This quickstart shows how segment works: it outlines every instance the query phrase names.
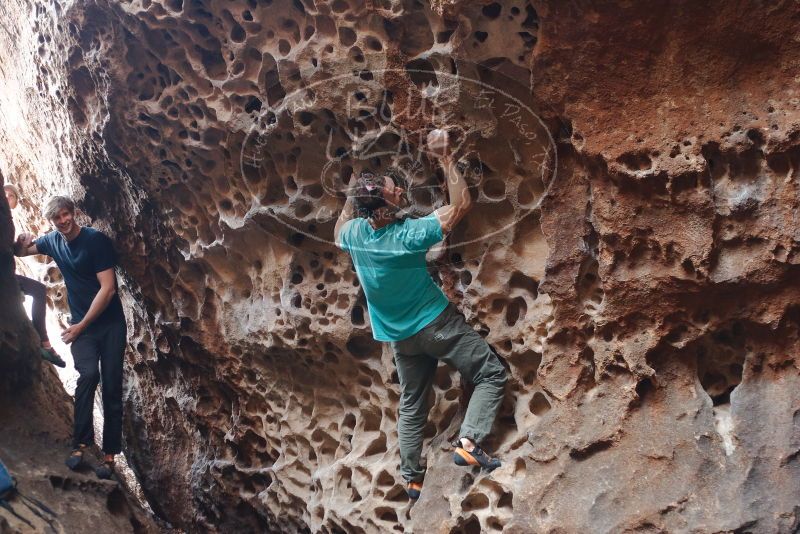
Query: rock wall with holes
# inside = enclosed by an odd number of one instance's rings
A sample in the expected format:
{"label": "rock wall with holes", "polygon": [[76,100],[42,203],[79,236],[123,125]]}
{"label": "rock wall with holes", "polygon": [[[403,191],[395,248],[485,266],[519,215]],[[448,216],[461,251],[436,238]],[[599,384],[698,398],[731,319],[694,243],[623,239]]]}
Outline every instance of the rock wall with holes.
{"label": "rock wall with holes", "polygon": [[[21,46],[4,49],[0,164],[23,188],[31,228],[44,229],[35,209],[49,192],[76,195],[87,221],[114,236],[121,258],[120,283],[132,327],[127,372],[127,451],[155,511],[176,526],[194,530],[312,532],[793,532],[800,525],[798,308],[800,119],[796,73],[800,64],[796,3],[658,1],[649,3],[543,0],[491,2],[392,0],[126,0],[11,0],[30,22],[16,37]],[[449,127],[476,204],[473,212],[429,258],[435,279],[508,365],[510,381],[489,447],[505,464],[489,476],[453,466],[449,442],[457,433],[469,390],[449,368],[437,369],[425,445],[428,472],[422,498],[411,507],[397,472],[397,380],[389,349],[373,341],[364,297],[347,256],[329,242],[351,173],[395,164],[410,177],[411,217],[429,212],[443,203],[443,176],[420,142],[430,127]],[[53,275],[54,306],[65,307]]]}

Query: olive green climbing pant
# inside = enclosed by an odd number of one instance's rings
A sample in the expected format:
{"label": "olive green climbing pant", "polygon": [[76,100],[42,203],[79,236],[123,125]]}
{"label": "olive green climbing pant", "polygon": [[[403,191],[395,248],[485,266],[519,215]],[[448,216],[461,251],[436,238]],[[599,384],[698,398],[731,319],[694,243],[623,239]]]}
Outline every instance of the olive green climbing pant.
{"label": "olive green climbing pant", "polygon": [[408,481],[422,481],[425,472],[420,463],[424,429],[430,408],[428,397],[439,361],[452,365],[460,372],[461,376],[475,386],[461,428],[459,437],[466,437],[479,444],[488,436],[502,400],[504,387],[507,381],[505,369],[484,339],[468,324],[452,302],[440,315],[424,328],[409,338],[391,343],[401,389],[398,429],[401,463],[401,475]]}

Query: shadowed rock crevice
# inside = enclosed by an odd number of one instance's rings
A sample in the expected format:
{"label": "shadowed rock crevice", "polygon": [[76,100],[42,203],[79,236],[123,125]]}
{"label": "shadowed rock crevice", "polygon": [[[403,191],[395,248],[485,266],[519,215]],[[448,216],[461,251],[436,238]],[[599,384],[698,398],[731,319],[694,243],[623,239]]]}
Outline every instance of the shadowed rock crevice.
{"label": "shadowed rock crevice", "polygon": [[[4,196],[0,201],[0,300],[4,303],[0,310],[0,441],[0,460],[16,481],[18,491],[23,495],[7,498],[7,504],[16,515],[5,509],[0,509],[0,532],[14,534],[33,532],[78,531],[86,529],[86,518],[91,517],[93,527],[100,530],[140,534],[161,532],[162,528],[138,504],[126,486],[115,481],[98,480],[90,467],[78,472],[70,471],[62,462],[70,453],[72,402],[53,367],[42,361],[39,352],[39,339],[25,313],[22,296],[14,276],[14,266],[11,246],[14,230],[7,202]],[[87,460],[97,466],[100,462],[99,450],[91,450],[86,453]],[[34,506],[31,499],[37,499],[45,508]],[[0,186],[6,182],[0,173]]]}

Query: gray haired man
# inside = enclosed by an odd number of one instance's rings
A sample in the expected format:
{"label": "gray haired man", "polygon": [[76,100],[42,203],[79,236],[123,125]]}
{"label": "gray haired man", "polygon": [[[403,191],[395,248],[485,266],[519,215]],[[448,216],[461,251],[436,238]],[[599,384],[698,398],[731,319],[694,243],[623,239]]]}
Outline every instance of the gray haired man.
{"label": "gray haired man", "polygon": [[116,261],[112,242],[106,235],[94,229],[78,225],[75,220],[75,204],[68,197],[59,196],[51,199],[44,210],[44,215],[57,229],[36,239],[30,234],[21,234],[17,240],[15,253],[20,256],[35,254],[46,254],[55,260],[64,277],[71,314],[70,326],[62,333],[62,340],[69,344],[79,376],[76,387],[74,409],[73,451],[65,463],[71,469],[76,469],[82,464],[84,451],[94,440],[92,416],[95,391],[101,379],[104,420],[103,439],[104,462],[96,471],[98,478],[112,478],[114,462],[114,456],[121,452],[123,359],[127,338],[126,324],[120,300],[116,292],[116,279],[114,271]]}

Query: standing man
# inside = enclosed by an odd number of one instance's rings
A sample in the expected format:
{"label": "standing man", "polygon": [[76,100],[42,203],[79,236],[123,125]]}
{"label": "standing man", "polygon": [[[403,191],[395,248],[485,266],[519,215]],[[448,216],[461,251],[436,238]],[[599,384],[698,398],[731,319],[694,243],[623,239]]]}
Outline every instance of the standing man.
{"label": "standing man", "polygon": [[[23,294],[31,296],[32,300],[31,314],[33,326],[40,338],[41,347],[40,351],[42,358],[59,367],[65,367],[66,363],[55,350],[50,343],[46,327],[46,286],[36,280],[17,274],[16,279]],[[8,183],[4,185],[4,192],[9,206],[12,211],[17,207],[20,197],[19,189],[15,185]]]}
{"label": "standing man", "polygon": [[50,200],[44,209],[44,215],[57,229],[35,240],[31,234],[23,234],[18,237],[15,249],[17,255],[45,254],[53,258],[61,271],[65,281],[71,314],[70,325],[62,334],[62,340],[69,344],[79,376],[75,393],[74,416],[73,451],[65,464],[74,471],[81,465],[86,447],[93,443],[94,435],[92,416],[94,395],[98,384],[102,380],[102,397],[104,417],[103,441],[104,461],[95,471],[98,477],[106,479],[112,477],[115,455],[121,452],[123,355],[127,340],[126,324],[120,300],[116,292],[115,255],[111,239],[95,229],[78,225],[74,219],[75,203],[67,197],[57,196]]}
{"label": "standing man", "polygon": [[455,463],[462,466],[478,465],[490,471],[500,466],[500,461],[487,455],[479,446],[489,434],[501,401],[507,379],[505,369],[483,338],[467,324],[464,318],[434,282],[427,270],[425,258],[427,250],[449,233],[470,209],[471,199],[465,182],[447,151],[447,134],[439,129],[427,137],[431,151],[436,146],[449,188],[449,204],[422,218],[398,220],[395,215],[408,203],[404,196],[405,180],[397,169],[388,169],[378,177],[364,171],[357,179],[334,229],[336,245],[351,254],[356,271],[366,296],[374,339],[391,343],[401,389],[398,425],[402,477],[406,480],[409,499],[419,499],[425,472],[420,463],[424,429],[430,408],[427,399],[439,360],[450,364],[475,386],[467,410],[454,456]]}

